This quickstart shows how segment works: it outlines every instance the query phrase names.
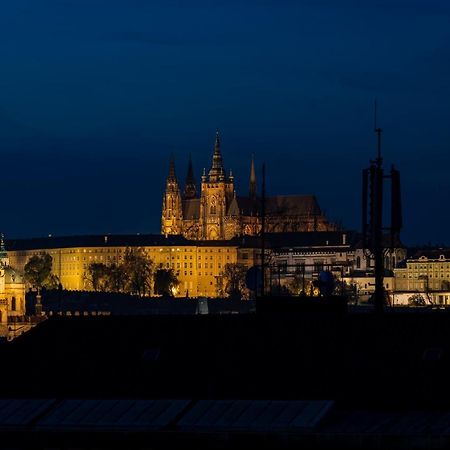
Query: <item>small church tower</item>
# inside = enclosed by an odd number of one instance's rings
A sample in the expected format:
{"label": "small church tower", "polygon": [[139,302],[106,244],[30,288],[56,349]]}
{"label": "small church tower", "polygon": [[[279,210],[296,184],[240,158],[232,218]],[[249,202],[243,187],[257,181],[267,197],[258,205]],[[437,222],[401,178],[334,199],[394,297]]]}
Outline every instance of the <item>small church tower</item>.
{"label": "small church tower", "polygon": [[183,217],[182,212],[182,204],[180,191],[175,171],[175,164],[173,158],[171,158],[169,164],[169,173],[166,182],[166,186],[163,198],[162,218],[161,227],[161,233],[165,235],[174,234],[182,234],[182,221]]}

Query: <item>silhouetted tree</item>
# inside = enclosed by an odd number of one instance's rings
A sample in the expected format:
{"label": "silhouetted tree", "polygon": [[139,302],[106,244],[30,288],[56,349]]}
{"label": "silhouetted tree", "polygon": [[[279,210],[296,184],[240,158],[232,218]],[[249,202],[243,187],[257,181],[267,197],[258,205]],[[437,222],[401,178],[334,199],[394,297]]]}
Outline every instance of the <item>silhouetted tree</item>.
{"label": "silhouetted tree", "polygon": [[174,290],[178,287],[179,283],[178,279],[173,269],[163,269],[161,268],[156,271],[154,275],[154,290],[157,295],[165,295],[174,296]]}
{"label": "silhouetted tree", "polygon": [[151,293],[152,284],[153,264],[152,260],[149,258],[145,249],[139,247],[137,248],[127,248],[124,255],[123,262],[121,266],[123,268],[125,285],[125,290],[133,294],[136,294],[142,297]]}
{"label": "silhouetted tree", "polygon": [[56,288],[59,283],[58,277],[51,273],[52,269],[52,259],[51,255],[43,251],[41,254],[32,256],[26,264],[24,268],[24,276],[26,281],[31,285],[40,291],[43,287],[51,289]]}
{"label": "silhouetted tree", "polygon": [[108,287],[110,291],[115,292],[124,292],[127,282],[127,275],[125,272],[123,265],[114,263],[108,266]]}
{"label": "silhouetted tree", "polygon": [[246,269],[245,265],[236,263],[229,263],[225,265],[223,272],[223,278],[225,285],[225,291],[229,297],[234,298],[240,298],[246,294],[245,278],[247,269]]}
{"label": "silhouetted tree", "polygon": [[110,274],[109,267],[102,263],[93,262],[89,264],[85,273],[85,279],[89,285],[95,291],[104,291],[108,290],[110,282],[109,278]]}

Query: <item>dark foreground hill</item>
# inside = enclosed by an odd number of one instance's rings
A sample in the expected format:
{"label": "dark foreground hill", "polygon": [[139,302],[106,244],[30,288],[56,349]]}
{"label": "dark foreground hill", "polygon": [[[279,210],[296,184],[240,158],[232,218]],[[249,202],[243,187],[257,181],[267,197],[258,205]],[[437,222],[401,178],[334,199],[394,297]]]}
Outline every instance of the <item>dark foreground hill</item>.
{"label": "dark foreground hill", "polygon": [[[17,399],[46,399],[51,402],[30,422],[8,430],[8,437],[27,436],[38,431],[43,440],[62,432],[61,424],[53,421],[55,429],[38,427],[48,414],[59,417],[56,407],[75,408],[70,401],[114,401],[118,409],[116,421],[129,409],[139,408],[123,401],[182,401],[164,427],[175,440],[186,434],[201,439],[195,444],[219,441],[225,446],[232,442],[223,437],[232,435],[232,424],[249,417],[262,407],[270,417],[264,429],[239,428],[241,435],[259,437],[266,433],[290,411],[308,410],[314,420],[281,433],[281,428],[275,427],[271,436],[291,436],[271,444],[275,448],[292,445],[292,435],[303,439],[315,437],[308,445],[319,447],[339,442],[325,437],[336,436],[347,439],[367,433],[380,444],[382,437],[400,435],[396,449],[408,444],[413,434],[418,439],[437,439],[441,444],[447,432],[446,419],[450,403],[450,389],[447,382],[450,369],[450,315],[445,312],[394,313],[378,317],[371,314],[263,314],[200,316],[149,316],[53,317],[13,342],[0,346],[4,382],[3,397]],[[194,430],[196,421],[183,419],[190,410],[214,423],[206,434]],[[109,409],[105,405],[86,403],[78,408]],[[101,435],[111,437],[117,429],[110,425]],[[102,433],[93,424],[88,433]],[[369,448],[356,439],[352,445]],[[211,411],[201,401],[210,400]],[[300,423],[298,418],[288,423]]]}

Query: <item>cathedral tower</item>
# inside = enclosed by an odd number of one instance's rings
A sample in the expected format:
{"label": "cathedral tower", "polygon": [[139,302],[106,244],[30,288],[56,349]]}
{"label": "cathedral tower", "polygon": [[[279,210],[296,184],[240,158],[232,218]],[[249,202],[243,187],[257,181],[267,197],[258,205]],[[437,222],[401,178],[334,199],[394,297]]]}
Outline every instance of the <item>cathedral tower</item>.
{"label": "cathedral tower", "polygon": [[216,240],[228,238],[228,232],[226,226],[226,218],[230,204],[234,197],[234,180],[231,174],[227,179],[224,169],[220,147],[220,140],[219,131],[216,134],[212,164],[207,177],[205,173],[202,178],[201,191],[200,214],[200,239]]}
{"label": "cathedral tower", "polygon": [[183,221],[181,195],[175,172],[175,164],[173,158],[171,158],[169,164],[169,173],[166,182],[166,186],[163,201],[161,228],[161,233],[165,235],[174,234],[182,234],[182,219]]}

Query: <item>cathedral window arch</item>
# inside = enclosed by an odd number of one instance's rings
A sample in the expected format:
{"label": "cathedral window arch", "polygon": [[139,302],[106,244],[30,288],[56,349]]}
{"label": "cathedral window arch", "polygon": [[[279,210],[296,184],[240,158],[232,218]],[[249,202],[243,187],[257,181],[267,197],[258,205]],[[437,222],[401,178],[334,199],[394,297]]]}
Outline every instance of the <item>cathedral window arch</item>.
{"label": "cathedral window arch", "polygon": [[210,209],[210,213],[211,215],[215,215],[216,213],[216,199],[213,197],[211,201]]}

